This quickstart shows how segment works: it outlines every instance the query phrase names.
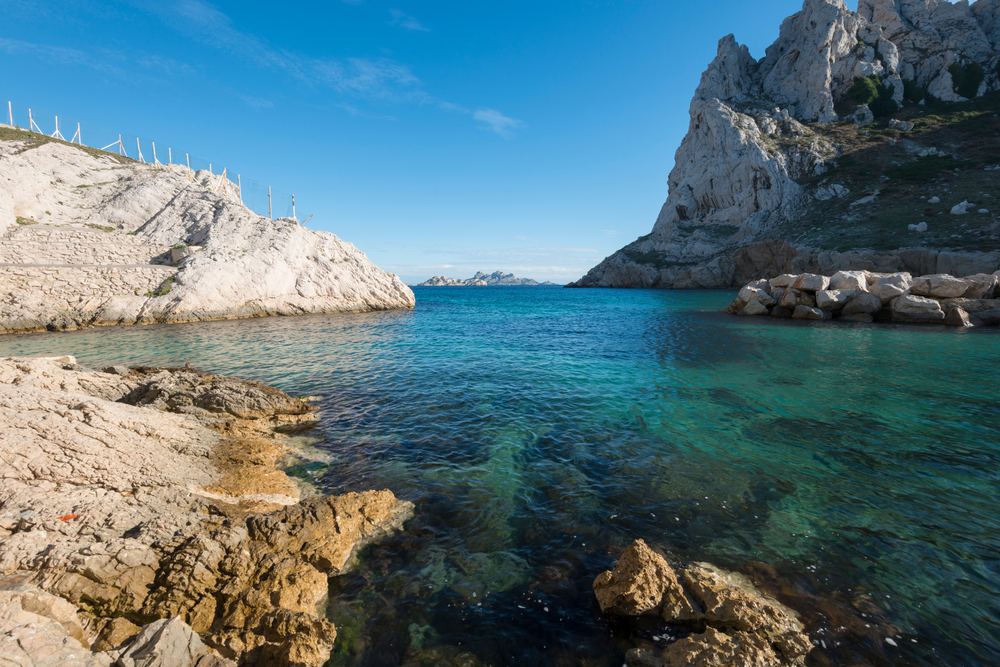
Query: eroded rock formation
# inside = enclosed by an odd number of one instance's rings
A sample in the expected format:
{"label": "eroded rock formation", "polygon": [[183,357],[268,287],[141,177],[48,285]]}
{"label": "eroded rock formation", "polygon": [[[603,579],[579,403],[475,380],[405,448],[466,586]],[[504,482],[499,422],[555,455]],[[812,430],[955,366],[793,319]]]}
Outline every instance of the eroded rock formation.
{"label": "eroded rock formation", "polygon": [[612,571],[601,573],[594,582],[594,590],[603,613],[622,615],[659,615],[667,624],[683,624],[695,629],[695,634],[670,644],[664,650],[632,649],[627,654],[627,663],[634,667],[702,667],[729,665],[753,665],[757,667],[782,667],[802,664],[813,646],[794,612],[777,601],[763,595],[743,576],[722,571],[708,564],[697,564],[677,572],[642,540],[636,540],[628,548]]}
{"label": "eroded rock formation", "polygon": [[802,11],[783,21],[778,38],[759,62],[730,35],[719,41],[718,54],[703,75],[690,106],[690,123],[669,177],[669,195],[650,234],[614,253],[570,287],[653,287],[668,288],[733,287],[742,283],[733,273],[733,254],[769,237],[777,226],[801,216],[808,200],[846,196],[848,190],[836,183],[806,196],[800,182],[824,174],[839,155],[839,148],[816,124],[839,120],[836,107],[859,78],[877,76],[896,103],[902,102],[907,82],[942,101],[964,101],[958,90],[971,94],[952,77],[959,72],[983,73],[973,98],[1000,87],[998,28],[1000,24],[1000,0],[952,3],[945,0],[861,0],[858,12],[850,11],[842,0],[805,0]]}
{"label": "eroded rock formation", "polygon": [[[138,369],[123,376],[119,367],[100,373],[78,368],[73,357],[0,360],[0,434],[4,474],[0,482],[0,575],[67,601],[80,611],[86,641],[99,651],[119,647],[148,623],[163,619],[183,620],[216,653],[241,664],[319,666],[327,660],[337,631],[318,611],[328,591],[328,577],[342,572],[358,548],[400,526],[413,509],[387,491],[300,500],[298,486],[273,465],[280,456],[291,452],[271,427],[310,418],[310,406],[264,385],[179,369]],[[16,626],[3,628],[6,637],[27,647],[32,639]]]}
{"label": "eroded rock formation", "polygon": [[193,173],[180,166],[152,166],[56,141],[42,143],[29,139],[0,142],[0,284],[0,332],[12,332],[121,324],[192,321],[325,312],[363,311],[413,307],[413,292],[395,276],[378,269],[360,250],[327,232],[312,231],[287,218],[272,220],[254,213],[242,205],[237,185],[205,171]]}

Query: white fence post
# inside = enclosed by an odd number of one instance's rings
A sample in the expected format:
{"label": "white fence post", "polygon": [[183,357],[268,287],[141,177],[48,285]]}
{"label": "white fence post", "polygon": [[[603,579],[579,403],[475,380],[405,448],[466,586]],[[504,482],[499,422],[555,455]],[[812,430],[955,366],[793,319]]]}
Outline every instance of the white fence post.
{"label": "white fence post", "polygon": [[63,136],[59,131],[58,120],[58,116],[55,116],[55,132],[51,135],[53,138],[57,138],[65,140]]}
{"label": "white fence post", "polygon": [[10,124],[13,128],[14,124],[12,114],[12,105],[10,101],[8,102],[9,120]]}
{"label": "white fence post", "polygon": [[238,176],[238,183],[239,195],[241,203],[243,205],[242,192],[241,177],[239,173]]}
{"label": "white fence post", "polygon": [[269,211],[269,219],[273,220],[272,206],[271,187],[269,184],[268,189]]}
{"label": "white fence post", "polygon": [[293,214],[292,218],[297,220],[295,212],[295,199],[294,194],[290,197],[292,197],[292,206]]}
{"label": "white fence post", "polygon": [[168,163],[171,167],[172,165],[172,150],[169,146],[168,148]]}

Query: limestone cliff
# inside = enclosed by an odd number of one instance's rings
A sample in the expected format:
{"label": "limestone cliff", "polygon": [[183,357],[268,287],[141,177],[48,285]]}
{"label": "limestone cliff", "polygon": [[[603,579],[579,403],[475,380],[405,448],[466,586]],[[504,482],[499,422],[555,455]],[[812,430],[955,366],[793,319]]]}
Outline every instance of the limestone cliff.
{"label": "limestone cliff", "polygon": [[[802,253],[809,253],[810,234],[787,235],[790,223],[802,223],[815,213],[812,204],[846,197],[861,207],[874,201],[877,183],[864,183],[865,193],[844,184],[839,169],[849,162],[842,158],[871,137],[864,106],[855,123],[859,81],[881,94],[881,120],[871,128],[891,130],[884,143],[899,150],[898,164],[941,152],[934,146],[897,146],[904,134],[920,123],[923,110],[991,95],[1000,88],[1000,0],[951,3],[946,0],[861,0],[858,12],[850,11],[842,0],[805,0],[802,11],[784,20],[777,39],[758,61],[730,35],[720,41],[717,56],[703,75],[690,106],[690,124],[669,177],[669,194],[651,233],[610,256],[571,287],[728,287],[736,285],[730,255],[762,241],[797,241]],[[874,247],[864,239],[850,247],[819,243],[817,250],[852,250]],[[917,120],[894,125],[888,114]],[[858,222],[845,213],[843,222]]]}
{"label": "limestone cliff", "polygon": [[412,292],[396,276],[379,270],[360,250],[330,233],[309,230],[292,219],[269,220],[242,205],[237,185],[205,171],[194,173],[182,167],[143,164],[107,153],[7,128],[0,144],[0,299],[0,332],[77,328],[81,326],[225,319],[274,315],[409,308],[415,304]]}

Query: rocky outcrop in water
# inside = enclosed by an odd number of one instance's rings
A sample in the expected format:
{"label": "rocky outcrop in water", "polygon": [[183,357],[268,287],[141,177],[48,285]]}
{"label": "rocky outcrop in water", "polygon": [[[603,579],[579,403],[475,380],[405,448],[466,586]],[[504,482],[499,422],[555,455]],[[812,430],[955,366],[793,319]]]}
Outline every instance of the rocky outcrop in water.
{"label": "rocky outcrop in water", "polygon": [[[345,570],[358,548],[396,529],[413,511],[387,490],[299,500],[299,486],[276,467],[278,459],[296,454],[271,429],[311,418],[309,405],[263,385],[181,369],[120,369],[96,372],[79,368],[72,357],[0,360],[0,437],[3,441],[4,476],[0,481],[0,579],[59,598],[81,612],[84,641],[99,653],[77,651],[81,665],[108,664],[99,652],[120,648],[143,627],[160,620],[179,619],[214,653],[240,664],[319,666],[328,660],[337,629],[317,612],[328,591],[328,578]],[[30,617],[17,616],[25,606],[3,612],[4,583],[0,583],[0,618],[4,624],[0,631],[27,651],[57,653],[70,643],[61,635],[36,633]],[[145,643],[166,635],[162,625],[148,631]],[[169,637],[192,637],[190,632],[173,623]],[[127,651],[114,659],[126,665]]]}
{"label": "rocky outcrop in water", "polygon": [[747,316],[766,316],[821,320],[835,319],[852,322],[890,321],[945,324],[961,327],[1000,323],[1000,300],[994,300],[1000,281],[1000,273],[971,275],[961,279],[945,274],[926,275],[915,277],[906,272],[884,273],[865,271],[840,271],[829,277],[815,274],[783,275],[770,279],[757,279],[746,284],[725,312]]}
{"label": "rocky outcrop in water", "polygon": [[206,171],[193,173],[183,167],[142,164],[119,156],[23,133],[25,139],[0,142],[0,308],[0,333],[94,326],[245,318],[258,316],[412,308],[413,292],[396,277],[377,268],[357,248],[329,233],[310,230],[287,218],[272,220],[254,213],[241,204],[238,186]]}
{"label": "rocky outcrop in water", "polygon": [[746,577],[722,571],[708,564],[697,564],[677,571],[642,540],[635,540],[612,570],[603,573],[594,580],[594,591],[603,613],[624,616],[659,616],[665,624],[679,624],[694,630],[693,634],[658,651],[637,648],[626,652],[626,663],[631,667],[708,667],[726,665],[753,665],[757,667],[782,667],[803,664],[813,645],[793,611],[758,591]]}
{"label": "rocky outcrop in water", "polygon": [[703,75],[690,106],[690,124],[669,177],[669,195],[650,234],[616,252],[570,287],[735,287],[726,274],[736,252],[774,235],[780,226],[804,218],[810,201],[846,197],[851,191],[838,183],[810,187],[808,195],[802,184],[819,179],[841,157],[843,138],[822,125],[839,119],[837,108],[858,81],[879,81],[894,106],[903,102],[906,89],[944,101],[960,101],[1000,89],[998,25],[1000,21],[1000,0],[980,0],[972,5],[938,0],[914,3],[889,0],[862,0],[856,13],[840,0],[805,0],[802,11],[784,20],[778,38],[758,61],[731,35],[720,40],[717,56]]}
{"label": "rocky outcrop in water", "polygon": [[416,286],[422,287],[435,286],[521,286],[554,285],[550,282],[539,283],[532,279],[518,278],[512,274],[505,274],[500,270],[488,275],[482,272],[478,272],[471,278],[466,280],[454,279],[444,276],[436,276]]}

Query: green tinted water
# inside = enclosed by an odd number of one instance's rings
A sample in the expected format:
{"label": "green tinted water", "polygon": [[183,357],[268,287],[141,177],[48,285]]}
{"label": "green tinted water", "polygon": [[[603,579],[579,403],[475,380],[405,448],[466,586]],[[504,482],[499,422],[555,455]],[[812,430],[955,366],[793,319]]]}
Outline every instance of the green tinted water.
{"label": "green tinted water", "polygon": [[322,421],[315,435],[333,463],[294,471],[332,492],[385,487],[417,503],[417,515],[403,534],[368,552],[358,570],[333,582],[330,613],[341,630],[333,664],[397,665],[445,646],[471,651],[491,665],[621,664],[622,652],[639,641],[670,641],[658,629],[606,622],[589,592],[590,581],[636,536],[670,551],[681,560],[704,560],[746,572],[802,612],[818,644],[811,664],[999,665],[1000,517],[1000,391],[996,332],[740,319],[716,313],[732,296],[721,292],[590,291],[538,288],[423,288],[415,311],[130,328],[0,337],[0,354],[71,353],[83,363],[182,364],[258,379],[297,394],[322,394]]}

